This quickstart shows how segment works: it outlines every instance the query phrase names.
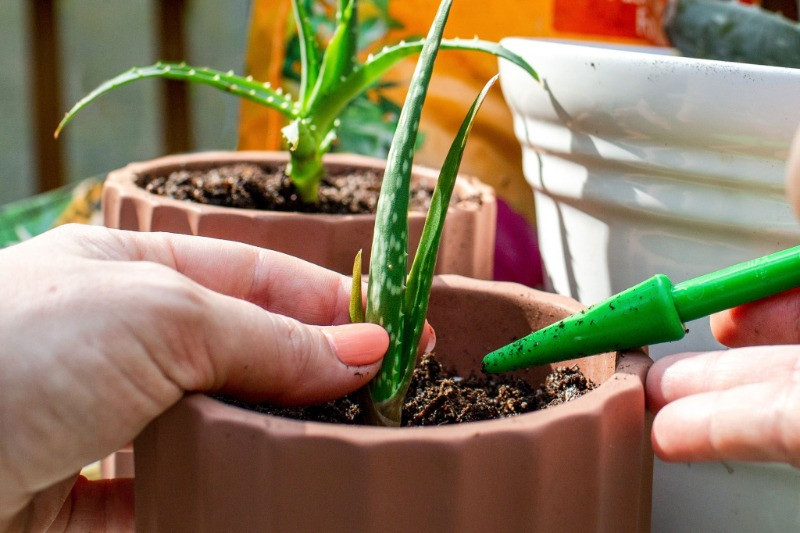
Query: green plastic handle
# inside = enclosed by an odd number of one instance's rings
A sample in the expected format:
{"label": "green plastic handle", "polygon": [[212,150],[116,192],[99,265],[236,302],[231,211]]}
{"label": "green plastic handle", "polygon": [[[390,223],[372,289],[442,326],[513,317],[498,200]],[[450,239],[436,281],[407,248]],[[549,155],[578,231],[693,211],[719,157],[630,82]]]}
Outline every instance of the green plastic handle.
{"label": "green plastic handle", "polygon": [[502,372],[602,353],[681,339],[686,333],[684,323],[713,313],[775,294],[800,285],[800,246],[726,268],[673,286],[666,276],[659,274],[610,298],[490,353],[483,358],[484,370],[488,372]]}
{"label": "green plastic handle", "polygon": [[676,307],[682,320],[686,322],[746,303],[800,286],[800,246],[798,246],[739,264],[675,285],[672,292]]}

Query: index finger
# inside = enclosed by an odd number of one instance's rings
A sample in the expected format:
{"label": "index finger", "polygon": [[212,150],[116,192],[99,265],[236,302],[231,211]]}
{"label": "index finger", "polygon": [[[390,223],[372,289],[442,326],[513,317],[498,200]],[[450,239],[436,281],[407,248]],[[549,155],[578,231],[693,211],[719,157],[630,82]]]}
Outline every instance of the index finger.
{"label": "index finger", "polygon": [[[209,289],[233,297],[246,300],[270,311],[290,317],[307,324],[318,325],[337,325],[349,323],[349,304],[352,282],[351,278],[286,254],[240,243],[203,237],[166,233],[149,233],[83,226],[60,227],[60,231],[74,232],[92,250],[91,257],[118,260],[151,261],[170,267]],[[419,345],[424,350],[431,350],[435,342],[435,331],[426,322]]]}
{"label": "index finger", "polygon": [[[144,260],[158,259],[211,290],[249,301],[267,310],[293,318],[307,324],[320,325],[337,325],[350,323],[349,308],[352,285],[352,278],[285,254],[239,243],[206,238],[171,234],[136,233],[137,239],[141,236],[155,236],[166,240],[166,246],[149,246],[152,239],[148,237],[143,238],[138,250]],[[434,330],[426,320],[420,340],[420,351],[432,351],[436,339]],[[162,252],[163,247],[171,251],[171,257],[164,258]]]}
{"label": "index finger", "polygon": [[286,254],[240,243],[203,237],[166,233],[153,233],[81,227],[64,230],[73,231],[91,253],[94,259],[148,261],[162,264],[179,272],[213,291],[251,302],[267,310],[294,318],[304,323],[318,325],[336,325],[349,322],[350,278]]}
{"label": "index finger", "polygon": [[728,390],[742,385],[764,382],[800,381],[800,346],[757,346],[729,350],[701,353],[684,353],[664,357],[655,362],[648,373],[646,382],[647,402],[651,410],[656,411],[665,405],[681,398],[707,392]]}

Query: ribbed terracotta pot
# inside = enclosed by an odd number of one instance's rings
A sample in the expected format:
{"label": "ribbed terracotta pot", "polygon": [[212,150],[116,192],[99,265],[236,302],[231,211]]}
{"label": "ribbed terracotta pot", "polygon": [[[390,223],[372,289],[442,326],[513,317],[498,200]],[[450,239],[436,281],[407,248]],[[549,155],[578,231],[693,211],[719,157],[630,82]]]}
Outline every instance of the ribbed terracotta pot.
{"label": "ribbed terracotta pot", "polygon": [[[163,157],[140,163],[134,163],[108,174],[102,200],[105,225],[109,227],[145,231],[163,231],[207,236],[246,243],[283,252],[342,273],[351,273],[354,258],[359,248],[364,250],[364,265],[368,264],[375,217],[371,215],[332,215],[265,211],[212,206],[168,198],[148,193],[134,183],[135,176],[142,174],[165,173],[184,168],[209,168],[223,164],[247,162],[266,164],[285,163],[288,159],[286,152],[208,152]],[[491,279],[493,270],[495,230],[497,205],[493,189],[472,178],[459,177],[454,194],[480,197],[479,205],[463,202],[450,208],[443,233],[437,265],[437,273],[457,274],[483,279]],[[329,154],[323,159],[328,168],[363,167],[384,170],[385,160],[349,154]],[[416,249],[424,222],[425,213],[410,213],[409,239],[411,250]],[[438,177],[438,171],[415,166],[412,180],[432,185]]]}
{"label": "ribbed terracotta pot", "polygon": [[[189,395],[146,428],[136,441],[136,524],[139,532],[396,531],[560,531],[623,532],[649,530],[652,458],[642,384],[651,360],[639,350],[575,360],[585,374],[601,386],[581,398],[553,408],[508,419],[426,428],[382,428],[293,421],[233,407],[200,394]],[[437,332],[437,355],[464,375],[478,370],[484,353],[582,308],[575,300],[510,283],[481,281],[445,275],[435,281],[428,318]],[[537,367],[520,374],[537,385],[550,367]]]}

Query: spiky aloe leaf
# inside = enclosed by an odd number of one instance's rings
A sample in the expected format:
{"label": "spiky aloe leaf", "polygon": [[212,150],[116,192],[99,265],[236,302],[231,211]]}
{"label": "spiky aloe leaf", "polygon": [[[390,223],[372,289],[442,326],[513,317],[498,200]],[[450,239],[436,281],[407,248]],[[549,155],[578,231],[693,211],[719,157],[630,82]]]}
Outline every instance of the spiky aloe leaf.
{"label": "spiky aloe leaf", "polygon": [[308,104],[312,109],[316,101],[326,96],[339,85],[342,79],[352,70],[353,62],[354,45],[351,41],[350,32],[357,31],[354,16],[355,0],[349,0],[341,15],[340,20],[329,42],[322,59],[319,76],[309,98]]}
{"label": "spiky aloe leaf", "polygon": [[[351,294],[349,309],[349,317],[351,323],[363,323],[365,318],[362,300],[362,283],[361,279],[362,265],[362,250],[359,250],[354,260]],[[376,421],[381,419],[381,415],[376,411],[372,402],[368,385],[356,391],[355,398],[364,411],[364,419]]]}
{"label": "spiky aloe leaf", "polygon": [[742,5],[737,2],[721,2],[717,0],[679,0],[673,15],[664,26],[672,44],[686,56],[757,64],[800,68],[800,25],[780,15],[755,6]]}
{"label": "spiky aloe leaf", "polygon": [[427,311],[430,292],[439,246],[447,212],[468,137],[478,111],[490,89],[500,76],[496,75],[485,84],[468,111],[442,165],[417,251],[408,277],[405,298],[404,355],[410,366],[405,372],[409,378],[415,362],[416,347],[419,343]]}
{"label": "spiky aloe leaf", "polygon": [[337,22],[340,24],[346,23],[348,27],[345,32],[345,38],[342,55],[345,64],[341,75],[348,75],[354,68],[357,63],[357,59],[359,35],[358,6],[358,0],[353,0],[349,3],[348,0],[340,0],[337,10]]}
{"label": "spiky aloe leaf", "polygon": [[279,90],[274,90],[267,84],[257,82],[251,79],[235,75],[231,72],[227,73],[207,68],[192,67],[183,63],[178,64],[160,62],[153,65],[144,67],[135,67],[101,84],[86,96],[76,103],[64,117],[56,129],[55,136],[57,137],[62,129],[76,114],[90,103],[99,97],[129,83],[143,79],[152,78],[163,78],[188,81],[208,85],[215,88],[258,103],[277,110],[289,118],[297,117],[296,111],[290,99]]}
{"label": "spiky aloe leaf", "polygon": [[[355,70],[323,100],[318,101],[311,111],[315,121],[321,129],[327,128],[332,122],[353,99],[367,89],[400,61],[405,58],[418,53],[423,49],[425,38],[412,41],[399,43],[385,48],[368,58],[363,65]],[[440,48],[446,50],[476,51],[490,54],[510,61],[526,71],[536,80],[540,81],[538,74],[524,59],[497,43],[475,39],[448,39],[442,40]]]}
{"label": "spiky aloe leaf", "polygon": [[355,258],[354,262],[352,279],[351,296],[349,308],[349,315],[351,323],[360,323],[365,321],[362,299],[361,282],[362,264],[362,250],[359,250]]}
{"label": "spiky aloe leaf", "polygon": [[[380,420],[397,418],[398,424],[401,409],[413,372],[416,361],[416,355],[426,317],[438,250],[445,220],[467,139],[478,111],[486,96],[498,77],[497,75],[487,82],[474,101],[463,121],[443,163],[427,216],[419,245],[404,289],[403,337],[399,350],[400,354],[399,358],[404,364],[400,372],[393,370],[383,379],[390,381],[400,375],[400,380],[389,389],[394,391],[391,396],[379,403],[375,403],[374,410],[381,414]],[[376,379],[380,379],[387,366],[384,366]]]}
{"label": "spiky aloe leaf", "polygon": [[389,335],[390,343],[379,374],[370,384],[372,403],[381,417],[377,422],[386,425],[400,425],[400,405],[395,401],[406,378],[404,374],[408,365],[404,358],[402,342],[405,337],[404,296],[407,266],[408,226],[407,217],[413,153],[422,109],[452,0],[442,0],[414,72],[389,153],[376,213],[376,219],[370,264],[366,320],[382,325]]}
{"label": "spiky aloe leaf", "polygon": [[292,0],[292,8],[297,27],[300,55],[300,61],[301,69],[299,98],[303,107],[307,106],[311,90],[315,86],[320,67],[320,50],[316,40],[316,35],[304,0]]}

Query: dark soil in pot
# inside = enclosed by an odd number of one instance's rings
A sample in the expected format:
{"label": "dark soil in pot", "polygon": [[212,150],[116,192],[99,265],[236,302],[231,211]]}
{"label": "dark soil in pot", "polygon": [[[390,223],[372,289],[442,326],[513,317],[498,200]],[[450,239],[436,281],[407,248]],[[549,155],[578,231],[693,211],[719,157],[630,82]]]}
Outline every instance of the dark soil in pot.
{"label": "dark soil in pot", "polygon": [[[300,200],[293,184],[285,174],[286,164],[266,166],[249,163],[239,163],[206,169],[186,169],[173,172],[168,175],[142,175],[137,178],[137,185],[154,194],[211,205],[262,210],[303,212],[330,214],[371,214],[375,212],[382,179],[382,172],[373,169],[355,168],[336,169],[324,178],[320,186],[318,204],[307,204]],[[413,188],[409,206],[412,211],[428,211],[433,188]],[[455,198],[454,202],[481,202],[479,197],[469,198]]]}
{"label": "dark soil in pot", "polygon": [[[428,426],[488,420],[522,414],[561,404],[579,397],[596,387],[594,383],[587,379],[577,367],[560,367],[550,373],[540,387],[533,387],[524,380],[508,375],[487,374],[462,378],[442,367],[433,354],[425,354],[417,365],[403,409],[403,426]],[[226,402],[259,412],[301,420],[350,424],[366,424],[355,393],[321,405],[285,408],[264,404],[252,405],[225,398]]]}

